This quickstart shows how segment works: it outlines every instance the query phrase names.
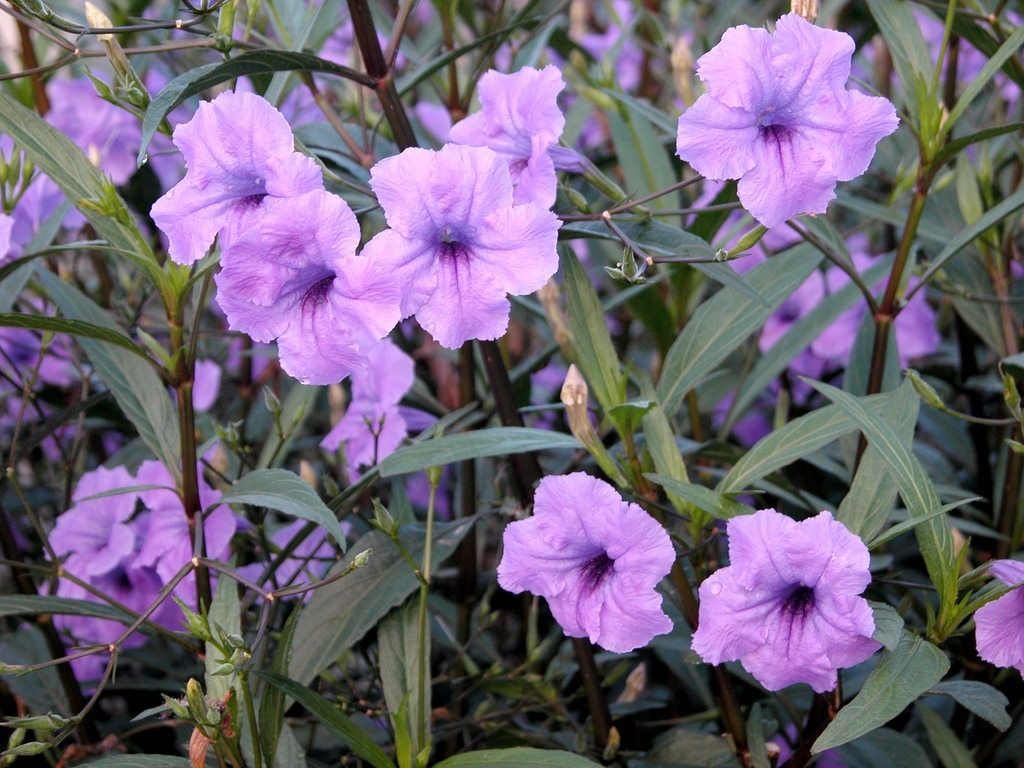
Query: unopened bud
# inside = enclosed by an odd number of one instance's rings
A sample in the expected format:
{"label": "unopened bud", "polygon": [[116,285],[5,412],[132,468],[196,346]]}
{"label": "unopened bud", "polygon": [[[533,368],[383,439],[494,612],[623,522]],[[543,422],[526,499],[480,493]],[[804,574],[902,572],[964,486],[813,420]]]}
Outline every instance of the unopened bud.
{"label": "unopened bud", "polygon": [[[137,87],[141,86],[139,79],[127,58],[123,49],[113,34],[109,32],[98,34],[97,38],[103,46],[117,80],[122,86],[133,85]],[[86,20],[89,27],[99,29],[108,29],[114,26],[111,19],[93,4],[87,0],[85,4]]]}
{"label": "unopened bud", "polygon": [[695,100],[694,87],[694,57],[690,41],[687,37],[681,36],[673,47],[670,59],[673,79],[677,93],[688,106]]}
{"label": "unopened bud", "polygon": [[172,713],[176,718],[184,720],[189,719],[190,715],[188,708],[182,701],[170,697],[166,695],[162,695],[166,704]]}
{"label": "unopened bud", "polygon": [[337,424],[343,417],[346,409],[347,398],[344,388],[339,384],[332,384],[328,386],[327,394],[330,413],[330,423],[333,425]]}
{"label": "unopened bud", "polygon": [[590,213],[590,207],[586,197],[577,190],[571,187],[565,186],[563,190],[570,203],[577,210],[583,213]]}
{"label": "unopened bud", "polygon": [[357,554],[353,559],[352,564],[352,568],[355,569],[361,568],[365,566],[369,560],[372,553],[372,548],[369,548]]}
{"label": "unopened bud", "polygon": [[42,742],[27,742],[14,747],[8,748],[5,752],[6,756],[32,756],[42,754],[51,748],[53,745]]}
{"label": "unopened bud", "polygon": [[757,225],[742,236],[733,248],[727,249],[721,249],[717,251],[714,257],[716,261],[727,261],[738,257],[756,245],[763,237],[767,231],[766,227],[762,225]]}
{"label": "unopened bud", "polygon": [[280,400],[270,387],[264,387],[263,392],[264,403],[270,413],[276,416],[280,414],[282,407]]}
{"label": "unopened bud", "polygon": [[377,527],[389,536],[393,536],[397,533],[399,526],[387,508],[382,504],[378,498],[373,498],[371,501],[374,511],[374,522]]}
{"label": "unopened bud", "polygon": [[572,339],[572,334],[566,317],[562,309],[560,301],[560,292],[557,282],[552,278],[536,293],[543,308],[554,337],[560,348],[565,350]]}
{"label": "unopened bud", "polygon": [[591,436],[596,437],[587,412],[588,394],[588,385],[576,366],[572,364],[569,368],[561,389],[560,396],[561,402],[566,405],[567,420],[572,434],[585,445],[589,444]]}
{"label": "unopened bud", "polygon": [[307,459],[300,460],[299,476],[305,483],[315,490],[317,487],[317,477],[312,465]]}
{"label": "unopened bud", "polygon": [[58,714],[50,712],[44,715],[38,715],[12,718],[4,721],[3,725],[9,727],[47,731],[59,729],[71,722],[66,718]]}
{"label": "unopened bud", "polygon": [[908,369],[905,374],[924,403],[939,410],[946,410],[946,405],[937,391],[932,385],[927,382],[913,369]]}
{"label": "unopened bud", "polygon": [[205,699],[200,683],[194,678],[190,678],[186,685],[186,699],[192,717],[198,720],[204,720],[208,708]]}

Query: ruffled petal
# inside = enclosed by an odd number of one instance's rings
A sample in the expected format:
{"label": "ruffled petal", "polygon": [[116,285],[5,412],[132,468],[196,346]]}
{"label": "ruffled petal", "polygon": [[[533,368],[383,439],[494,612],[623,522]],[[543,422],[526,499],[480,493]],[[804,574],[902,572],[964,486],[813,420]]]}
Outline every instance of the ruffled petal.
{"label": "ruffled petal", "polygon": [[756,147],[759,135],[756,114],[728,106],[704,94],[680,116],[677,128],[677,155],[705,177],[716,180],[738,179],[753,168],[757,161]]}
{"label": "ruffled petal", "polygon": [[[718,44],[697,61],[697,74],[707,87],[709,97],[724,106],[756,114],[763,105],[773,100],[776,86],[772,78],[771,55],[771,35],[764,29],[740,25],[726,30]],[[714,178],[736,178],[727,176]]]}
{"label": "ruffled petal", "polygon": [[485,271],[506,292],[515,295],[525,295],[542,288],[558,269],[557,234],[561,223],[553,213],[537,205],[515,205],[495,211],[484,220],[473,243],[471,256],[473,269]]}
{"label": "ruffled petal", "polygon": [[976,643],[979,656],[986,661],[1001,667],[1016,667],[1024,675],[1024,588],[1015,588],[1011,592],[980,608],[975,612],[976,636]]}

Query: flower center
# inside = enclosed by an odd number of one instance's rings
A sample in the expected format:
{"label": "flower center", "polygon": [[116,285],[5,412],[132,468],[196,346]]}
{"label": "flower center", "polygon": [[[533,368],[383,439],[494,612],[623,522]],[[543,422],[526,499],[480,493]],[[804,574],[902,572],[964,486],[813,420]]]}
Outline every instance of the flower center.
{"label": "flower center", "polygon": [[592,590],[597,588],[612,569],[615,561],[604,551],[602,551],[585,563],[582,569],[582,577],[585,584]]}
{"label": "flower center", "polygon": [[813,608],[815,595],[813,588],[803,585],[799,585],[789,593],[782,606],[782,613],[796,617],[803,617]]}
{"label": "flower center", "polygon": [[327,274],[314,282],[307,288],[302,297],[301,304],[303,311],[314,310],[327,301],[327,297],[335,279],[335,274]]}
{"label": "flower center", "polygon": [[469,251],[462,243],[445,239],[441,242],[439,252],[439,258],[443,261],[454,261],[458,262],[465,261],[469,256]]}

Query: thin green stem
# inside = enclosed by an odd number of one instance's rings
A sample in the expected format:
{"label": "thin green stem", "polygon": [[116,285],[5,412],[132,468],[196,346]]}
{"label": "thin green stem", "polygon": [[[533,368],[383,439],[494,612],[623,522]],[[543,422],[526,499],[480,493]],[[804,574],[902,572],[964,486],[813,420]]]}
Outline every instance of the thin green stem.
{"label": "thin green stem", "polygon": [[[418,648],[419,652],[418,669],[418,685],[429,686],[430,631],[428,617],[428,603],[431,574],[431,564],[436,498],[439,476],[439,472],[431,470],[430,493],[428,503],[425,538],[421,568],[422,578],[419,594],[418,617]],[[422,690],[419,697],[419,710],[417,720],[417,747],[419,751],[427,747],[429,736],[427,731],[428,715],[428,698]]]}

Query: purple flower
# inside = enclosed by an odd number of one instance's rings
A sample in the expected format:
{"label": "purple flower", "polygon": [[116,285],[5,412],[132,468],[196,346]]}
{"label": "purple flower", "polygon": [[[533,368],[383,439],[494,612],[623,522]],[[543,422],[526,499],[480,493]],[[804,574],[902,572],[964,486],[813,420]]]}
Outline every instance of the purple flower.
{"label": "purple flower", "polygon": [[847,34],[815,27],[797,14],[782,16],[774,34],[743,25],[726,30],[720,43],[698,61],[698,74],[708,89],[678,120],[677,155],[700,173],[714,180],[739,179],[738,195],[745,208],[762,224],[771,228],[800,213],[824,213],[839,180],[850,180],[866,172],[878,141],[895,130],[899,121],[889,100],[845,90],[855,43]]}
{"label": "purple flower", "polygon": [[644,645],[657,635],[672,631],[672,622],[663,611],[657,585],[670,570],[676,555],[666,530],[637,505],[625,502],[611,485],[581,472],[568,475],[545,477],[537,487],[532,518],[509,524],[504,533],[504,553],[497,570],[499,585],[513,593],[528,591],[546,598],[556,620],[569,637],[584,637],[610,651],[624,653]]}
{"label": "purple flower", "polygon": [[14,223],[14,218],[0,213],[0,264],[4,261],[8,255],[11,245],[11,235]]}
{"label": "purple flower", "polygon": [[[137,485],[152,485],[161,487],[138,492],[140,499],[148,511],[146,515],[147,527],[145,538],[134,562],[135,566],[152,568],[165,584],[193,557],[193,543],[182,501],[174,487],[174,480],[161,462],[152,460],[140,465],[136,479]],[[237,529],[237,520],[229,508],[221,505],[210,511],[217,504],[220,494],[209,487],[200,474],[199,483],[200,501],[204,516],[205,555],[213,559],[225,559],[229,552],[230,541]],[[190,606],[195,607],[194,574],[190,574],[175,588],[175,594]]]}
{"label": "purple flower", "polygon": [[549,64],[542,71],[527,66],[512,75],[490,70],[482,76],[479,85],[480,111],[455,124],[449,132],[449,140],[458,144],[490,148],[508,163],[514,187],[514,203],[530,202],[549,208],[554,204],[557,182],[555,174],[556,167],[568,170],[580,170],[579,159],[571,150],[559,150],[557,144],[563,130],[565,121],[556,101],[565,85],[558,67]]}
{"label": "purple flower", "polygon": [[57,518],[56,524],[50,535],[50,542],[56,554],[61,557],[67,556],[64,564],[70,572],[82,578],[96,577],[109,573],[134,557],[137,543],[135,528],[128,522],[135,512],[138,494],[133,492],[116,494],[95,498],[91,497],[138,484],[124,467],[105,468],[99,467],[81,476],[72,498],[74,504]]}
{"label": "purple flower", "polygon": [[168,238],[170,258],[181,264],[191,264],[204,255],[218,233],[230,234],[248,229],[243,224],[249,214],[261,209],[267,200],[290,198],[322,188],[322,175],[313,160],[294,151],[294,141],[290,127],[281,113],[259,96],[228,91],[209,102],[201,103],[192,120],[175,128],[173,142],[184,154],[188,170],[184,178],[152,206],[152,218]]}
{"label": "purple flower", "polygon": [[193,404],[196,411],[201,412],[208,411],[216,402],[219,393],[222,371],[220,364],[213,360],[197,360],[195,366],[193,393]]}
{"label": "purple flower", "polygon": [[867,546],[826,511],[799,523],[769,508],[748,516],[728,520],[730,565],[713,573],[700,586],[699,626],[693,637],[692,649],[711,665],[737,659],[767,690],[778,690],[796,683],[806,683],[819,693],[836,687],[838,669],[860,664],[881,646],[873,638],[874,620],[871,608],[861,594],[871,580]]}
{"label": "purple flower", "polygon": [[535,204],[513,205],[512,181],[505,163],[489,148],[447,145],[437,152],[413,148],[378,162],[371,170],[370,182],[391,228],[378,234],[365,247],[363,253],[379,259],[393,259],[403,273],[407,288],[402,307],[403,316],[415,314],[420,324],[443,346],[455,349],[468,339],[496,339],[507,330],[510,307],[507,294],[524,295],[541,288],[558,268],[556,245],[559,220],[549,211]]}
{"label": "purple flower", "polygon": [[981,658],[999,667],[1015,667],[1024,675],[1024,588],[1024,562],[1013,560],[998,560],[991,563],[990,569],[994,577],[1012,589],[1008,593],[978,609],[975,614],[977,651]]}
{"label": "purple flower", "polygon": [[368,347],[388,334],[399,320],[402,288],[391,267],[392,257],[384,252],[374,259],[354,254],[361,234],[352,210],[341,198],[321,190],[290,199],[267,199],[260,213],[251,219],[254,225],[229,243],[223,253],[221,272],[216,276],[218,304],[226,314],[230,329],[244,332],[257,341],[278,340],[282,366],[287,373],[306,384],[331,384],[365,367]]}
{"label": "purple flower", "polygon": [[[295,547],[290,556],[284,559],[264,585],[273,588],[295,585],[302,582],[310,582],[323,577],[336,558],[335,550],[326,537],[326,531],[322,528],[317,528],[299,544]],[[276,530],[270,537],[273,552],[267,554],[267,563],[258,562],[239,568],[237,573],[246,578],[257,580],[262,576],[268,564],[278,559],[278,552],[284,549],[307,523],[303,520],[296,520]],[[348,534],[349,523],[341,522],[342,528]],[[303,597],[307,599],[313,592],[306,592]]]}
{"label": "purple flower", "polygon": [[398,404],[414,383],[414,360],[386,338],[368,351],[366,369],[352,377],[352,399],[342,419],[319,443],[324,450],[335,451],[343,442],[350,478],[355,479],[363,468],[372,466],[396,450],[408,433],[408,425]]}

